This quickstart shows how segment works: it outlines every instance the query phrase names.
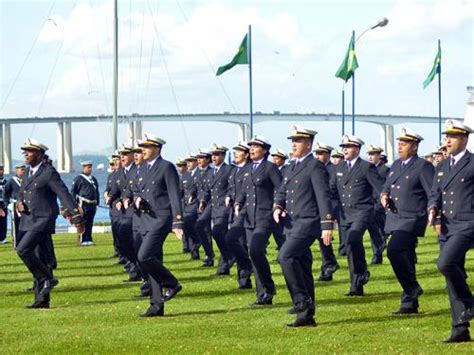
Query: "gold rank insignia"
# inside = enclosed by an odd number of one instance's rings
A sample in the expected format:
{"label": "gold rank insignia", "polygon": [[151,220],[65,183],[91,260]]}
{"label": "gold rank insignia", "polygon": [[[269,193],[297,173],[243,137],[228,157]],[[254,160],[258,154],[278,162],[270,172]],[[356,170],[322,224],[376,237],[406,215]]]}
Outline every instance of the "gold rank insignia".
{"label": "gold rank insignia", "polygon": [[181,220],[182,218],[182,217],[179,213],[176,217],[177,220]]}
{"label": "gold rank insignia", "polygon": [[120,180],[117,180],[116,183],[120,183]]}
{"label": "gold rank insignia", "polygon": [[327,220],[331,220],[332,219],[332,215],[330,214],[328,214],[325,216]]}
{"label": "gold rank insignia", "polygon": [[141,177],[140,176],[139,181],[142,181],[144,179]]}

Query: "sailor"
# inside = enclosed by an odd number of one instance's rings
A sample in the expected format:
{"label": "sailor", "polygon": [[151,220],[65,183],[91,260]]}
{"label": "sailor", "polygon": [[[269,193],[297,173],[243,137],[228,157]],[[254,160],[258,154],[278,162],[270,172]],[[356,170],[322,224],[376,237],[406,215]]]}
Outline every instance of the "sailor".
{"label": "sailor", "polygon": [[367,268],[363,240],[363,236],[370,222],[374,219],[373,198],[374,191],[379,195],[382,189],[382,180],[375,166],[360,158],[360,151],[364,141],[352,135],[344,135],[340,145],[343,149],[345,163],[335,166],[335,173],[331,178],[331,187],[333,191],[337,191],[341,208],[341,218],[342,240],[345,244],[348,261],[350,278],[350,289],[346,296],[364,296],[363,286],[369,281],[370,273]]}
{"label": "sailor", "polygon": [[43,162],[43,157],[48,148],[34,139],[28,139],[21,148],[24,152],[25,162],[29,166],[22,181],[16,207],[17,211],[21,216],[17,247],[17,253],[34,277],[36,282],[35,295],[35,302],[27,308],[50,308],[50,293],[58,283],[57,279],[53,277],[52,269],[45,261],[48,257],[42,247],[48,236],[55,233],[56,219],[59,213],[57,199],[62,203],[62,215],[76,225],[78,233],[82,234],[84,227],[81,210],[69,193],[67,188],[54,167]]}
{"label": "sailor", "polygon": [[82,169],[82,173],[74,178],[71,190],[71,194],[83,211],[84,216],[85,230],[80,236],[80,246],[88,246],[93,245],[92,231],[94,219],[99,201],[99,187],[97,179],[92,174],[92,169],[93,165],[92,161],[84,161],[81,163]]}
{"label": "sailor", "polygon": [[402,128],[399,138],[398,149],[399,159],[394,162],[389,173],[380,198],[382,206],[386,209],[387,213],[385,228],[385,232],[392,235],[387,248],[387,254],[395,274],[403,290],[400,303],[400,308],[393,314],[407,314],[418,313],[418,297],[424,292],[417,281],[415,267],[417,238],[424,235],[427,223],[427,203],[433,182],[434,170],[433,165],[417,155],[419,144],[423,139],[419,134],[408,128]]}
{"label": "sailor", "polygon": [[292,140],[292,148],[294,160],[289,172],[285,176],[283,182],[276,196],[273,215],[276,222],[283,218],[287,238],[281,249],[278,257],[293,304],[290,313],[296,314],[296,321],[287,325],[292,327],[315,326],[315,305],[314,282],[312,271],[312,261],[311,246],[316,239],[322,239],[324,245],[330,245],[332,238],[333,220],[331,202],[331,194],[329,184],[329,174],[323,163],[314,157],[312,153],[313,140],[317,132],[300,126],[293,126],[291,134],[288,138]]}
{"label": "sailor", "polygon": [[20,220],[20,215],[16,213],[16,202],[18,199],[21,183],[25,172],[26,164],[22,163],[18,163],[15,167],[15,175],[9,180],[5,186],[5,192],[4,199],[8,204],[8,208],[10,212],[11,220],[11,226],[13,243],[13,247],[16,248],[16,243],[18,231]]}
{"label": "sailor", "polygon": [[467,251],[474,246],[474,207],[472,203],[474,199],[474,155],[467,150],[469,135],[474,132],[472,128],[456,120],[447,120],[445,124],[446,147],[449,158],[442,161],[436,169],[433,184],[428,203],[428,219],[430,224],[434,224],[440,237],[441,251],[437,262],[439,270],[446,278],[450,304],[452,321],[451,336],[444,342],[449,343],[466,342],[470,341],[469,322],[474,316],[474,299],[471,291],[466,281],[467,277],[465,265]]}

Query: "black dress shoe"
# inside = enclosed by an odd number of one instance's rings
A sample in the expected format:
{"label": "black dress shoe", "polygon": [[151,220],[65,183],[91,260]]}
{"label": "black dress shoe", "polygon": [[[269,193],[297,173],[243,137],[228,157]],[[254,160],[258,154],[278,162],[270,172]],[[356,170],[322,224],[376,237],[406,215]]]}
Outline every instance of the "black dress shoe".
{"label": "black dress shoe", "polygon": [[273,304],[272,299],[273,301],[273,295],[269,294],[265,294],[261,297],[257,298],[255,302],[254,301],[254,305],[260,306],[267,305],[271,305]]}
{"label": "black dress shoe", "polygon": [[418,308],[416,307],[400,307],[400,309],[391,313],[394,315],[399,315],[414,314],[418,314]]}
{"label": "black dress shoe", "polygon": [[229,275],[230,273],[229,269],[225,269],[227,270],[218,270],[216,271],[216,275],[223,276],[225,275]]}
{"label": "black dress shoe", "polygon": [[158,308],[157,306],[151,305],[150,306],[146,312],[142,314],[139,315],[139,317],[151,317],[164,316],[164,308],[163,304],[162,306]]}
{"label": "black dress shoe", "polygon": [[162,302],[166,302],[170,300],[174,297],[176,296],[176,294],[182,290],[182,286],[178,283],[174,288],[167,289],[161,299]]}
{"label": "black dress shoe", "polygon": [[214,259],[212,259],[206,258],[201,266],[204,267],[213,267],[214,265]]}
{"label": "black dress shoe", "polygon": [[345,294],[345,296],[363,296],[364,294],[363,290],[358,290],[356,291],[351,291]]}
{"label": "black dress shoe", "polygon": [[333,278],[332,273],[322,272],[321,272],[318,278],[318,281],[328,282],[333,280]]}
{"label": "black dress shoe", "polygon": [[182,251],[183,254],[190,253],[191,250],[188,248],[183,248]]}
{"label": "black dress shoe", "polygon": [[28,306],[25,307],[28,309],[48,309],[50,308],[50,304],[47,302],[41,302],[35,301],[34,303]]}
{"label": "black dress shoe", "polygon": [[448,338],[442,341],[444,343],[455,343],[466,342],[470,342],[471,340],[469,333],[464,333],[466,334],[456,335],[457,336],[452,335]]}
{"label": "black dress shoe", "polygon": [[151,288],[151,284],[150,281],[144,281],[140,286],[140,290],[149,289]]}
{"label": "black dress shoe", "polygon": [[293,315],[298,313],[297,312],[297,311],[295,307],[294,306],[292,307],[288,310],[288,313]]}
{"label": "black dress shoe", "polygon": [[304,319],[298,320],[298,318],[295,322],[291,323],[289,323],[285,326],[290,327],[314,327],[317,325],[314,319],[312,318],[308,319]]}
{"label": "black dress shoe", "polygon": [[127,261],[124,257],[120,256],[118,261],[117,264],[122,265],[126,265]]}
{"label": "black dress shoe", "polygon": [[191,260],[199,260],[200,258],[199,251],[195,250],[194,250],[192,251],[191,252]]}
{"label": "black dress shoe", "polygon": [[39,296],[43,296],[51,292],[53,289],[59,282],[56,278],[54,278],[44,281],[43,287],[41,289],[39,293]]}
{"label": "black dress shoe", "polygon": [[469,321],[474,318],[474,307],[471,307],[462,312],[460,317],[459,318],[458,322],[461,324],[461,323],[465,323]]}
{"label": "black dress shoe", "polygon": [[370,273],[367,269],[364,273],[357,275],[356,276],[357,280],[356,281],[356,285],[354,286],[358,287],[358,288],[363,286],[369,282],[370,278]]}
{"label": "black dress shoe", "polygon": [[380,255],[380,257],[373,257],[371,260],[371,264],[374,265],[381,264],[383,263],[383,259]]}
{"label": "black dress shoe", "polygon": [[250,278],[249,278],[245,280],[239,280],[239,284],[238,288],[241,289],[252,289],[252,283]]}

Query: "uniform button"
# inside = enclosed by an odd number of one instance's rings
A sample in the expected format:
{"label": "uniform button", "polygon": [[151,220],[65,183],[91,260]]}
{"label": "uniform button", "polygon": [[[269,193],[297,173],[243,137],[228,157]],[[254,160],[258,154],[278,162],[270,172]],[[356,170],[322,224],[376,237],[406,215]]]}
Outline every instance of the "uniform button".
{"label": "uniform button", "polygon": [[453,192],[449,193],[452,195],[455,193]]}
{"label": "uniform button", "polygon": [[343,197],[345,197],[344,193],[342,196]]}
{"label": "uniform button", "polygon": [[352,197],[350,196],[352,195],[348,195],[348,198]]}
{"label": "uniform button", "polygon": [[450,201],[450,204],[453,204],[454,202],[455,201]]}
{"label": "uniform button", "polygon": [[442,202],[445,204],[448,202],[446,201]]}
{"label": "uniform button", "polygon": [[391,188],[394,188],[396,186],[393,184],[392,183]]}
{"label": "uniform button", "polygon": [[[446,191],[443,191],[444,196],[446,193]],[[438,182],[440,181],[439,179]]]}
{"label": "uniform button", "polygon": [[462,177],[461,182],[464,182],[465,179],[463,178]]}
{"label": "uniform button", "polygon": [[291,200],[291,203],[294,203],[294,200]]}
{"label": "uniform button", "polygon": [[395,197],[395,201],[398,201],[398,197]]}
{"label": "uniform button", "polygon": [[148,192],[151,190],[147,189],[147,193]]}
{"label": "uniform button", "polygon": [[454,211],[449,211],[450,214],[454,213],[452,212]]}
{"label": "uniform button", "polygon": [[400,189],[400,185],[396,185],[398,186],[395,188]]}
{"label": "uniform button", "polygon": [[345,186],[343,186],[343,189],[345,189]]}
{"label": "uniform button", "polygon": [[442,213],[446,213],[446,210],[443,210]]}
{"label": "uniform button", "polygon": [[342,206],[345,206],[345,203],[342,203]]}

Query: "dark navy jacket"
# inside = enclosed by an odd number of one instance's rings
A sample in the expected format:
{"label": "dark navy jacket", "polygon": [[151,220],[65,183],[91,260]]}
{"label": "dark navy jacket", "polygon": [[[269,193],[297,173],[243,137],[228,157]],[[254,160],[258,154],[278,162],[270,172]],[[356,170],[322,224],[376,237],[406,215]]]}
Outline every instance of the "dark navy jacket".
{"label": "dark navy jacket", "polygon": [[59,211],[57,199],[59,199],[62,206],[70,211],[77,211],[77,205],[73,199],[64,183],[55,168],[49,165],[42,164],[33,176],[28,177],[30,168],[26,168],[25,176],[22,180],[18,200],[22,200],[26,208],[26,212],[22,213],[19,228],[20,231],[31,231],[44,232],[50,234],[55,234],[55,224]]}
{"label": "dark navy jacket", "polygon": [[255,171],[253,168],[253,163],[246,166],[243,179],[243,188],[236,199],[236,203],[246,210],[245,228],[252,228],[261,227],[268,228],[274,228],[273,212],[272,214],[275,193],[280,187],[282,179],[281,174],[276,165],[264,159]]}
{"label": "dark navy jacket", "polygon": [[386,233],[392,233],[393,231],[400,230],[412,233],[418,236],[424,236],[427,223],[427,204],[428,198],[432,185],[434,173],[434,168],[432,164],[421,158],[414,156],[409,161],[406,166],[402,166],[402,160],[396,160],[392,166],[383,189],[382,194],[388,194],[391,200],[390,207],[387,211],[385,229]]}
{"label": "dark navy jacket", "polygon": [[467,151],[450,170],[450,160],[448,159],[442,161],[437,167],[428,204],[429,208],[435,207],[439,212],[439,216],[441,220],[441,234],[448,236],[459,234],[474,236],[474,155]]}
{"label": "dark navy jacket", "polygon": [[128,189],[126,196],[128,198],[132,197],[134,201],[140,196],[143,201],[140,211],[136,211],[139,215],[138,230],[142,232],[156,232],[177,227],[182,227],[183,220],[181,206],[181,198],[179,184],[179,177],[176,169],[173,163],[158,157],[150,170],[147,163],[141,164],[139,175],[136,179],[136,184],[132,181],[131,188]]}
{"label": "dark navy jacket", "polygon": [[383,183],[382,179],[374,165],[368,162],[363,160],[359,157],[349,172],[347,162],[335,166],[335,173],[331,179],[331,189],[337,193],[340,202],[341,212],[340,216],[342,226],[356,222],[369,223],[374,217],[374,205],[373,198],[374,190],[377,195],[380,195],[382,189]]}
{"label": "dark navy jacket", "polygon": [[224,163],[219,168],[217,174],[214,175],[214,168],[210,169],[208,174],[209,178],[203,186],[203,195],[201,201],[205,202],[207,206],[210,206],[211,212],[211,218],[224,218],[228,220],[231,209],[225,205],[225,198],[228,192],[229,186],[229,177],[232,175],[234,168]]}
{"label": "dark navy jacket", "polygon": [[313,155],[309,155],[301,162],[297,164],[293,163],[287,171],[282,183],[275,198],[275,207],[288,211],[284,221],[285,229],[292,234],[298,234],[315,235],[320,233],[321,229],[333,230],[333,219],[331,203],[331,193],[329,185],[329,175],[325,166],[318,160],[314,159]]}

